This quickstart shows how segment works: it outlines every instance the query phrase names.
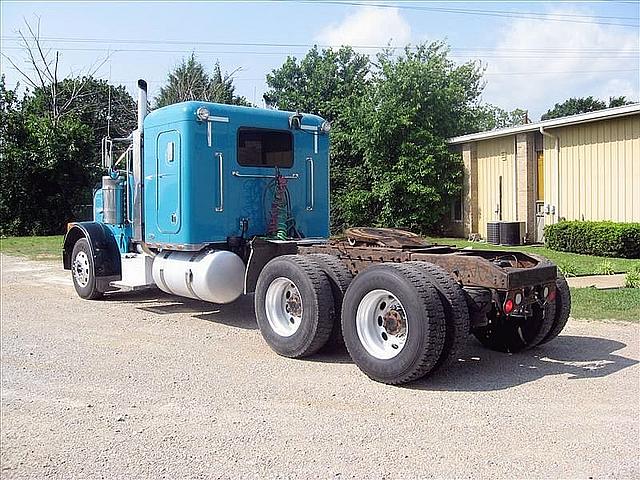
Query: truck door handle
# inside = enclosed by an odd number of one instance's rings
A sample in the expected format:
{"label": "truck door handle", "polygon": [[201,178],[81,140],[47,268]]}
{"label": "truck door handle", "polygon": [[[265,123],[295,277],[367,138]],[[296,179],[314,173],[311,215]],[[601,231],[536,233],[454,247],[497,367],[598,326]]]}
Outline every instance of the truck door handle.
{"label": "truck door handle", "polygon": [[309,174],[309,200],[308,204],[306,208],[307,211],[312,211],[314,208],[314,162],[312,157],[307,157],[307,163]]}
{"label": "truck door handle", "polygon": [[218,204],[215,209],[216,212],[222,212],[224,207],[224,202],[223,189],[224,185],[223,172],[223,152],[216,152],[215,155],[218,159],[219,172],[219,195]]}

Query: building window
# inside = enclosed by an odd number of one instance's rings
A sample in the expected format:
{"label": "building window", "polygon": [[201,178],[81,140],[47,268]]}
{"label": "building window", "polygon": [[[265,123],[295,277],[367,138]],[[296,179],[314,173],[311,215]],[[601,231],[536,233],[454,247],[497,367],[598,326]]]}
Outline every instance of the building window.
{"label": "building window", "polygon": [[238,130],[238,150],[237,154],[238,164],[242,166],[263,167],[270,167],[289,168],[293,166],[293,138],[291,132],[285,131],[243,127]]}
{"label": "building window", "polygon": [[462,193],[460,196],[453,199],[451,205],[451,220],[454,222],[463,222],[463,208]]}

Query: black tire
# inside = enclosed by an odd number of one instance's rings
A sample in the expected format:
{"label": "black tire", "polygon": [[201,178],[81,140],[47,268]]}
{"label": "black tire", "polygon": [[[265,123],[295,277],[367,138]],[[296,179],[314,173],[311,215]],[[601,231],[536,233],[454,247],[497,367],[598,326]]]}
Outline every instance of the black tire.
{"label": "black tire", "polygon": [[407,262],[421,269],[438,291],[443,306],[446,323],[446,332],[443,350],[435,368],[447,365],[458,358],[465,346],[470,332],[470,317],[465,295],[460,284],[454,281],[451,275],[440,267],[430,262]]}
{"label": "black tire", "polygon": [[551,329],[539,344],[543,344],[549,342],[559,335],[566,325],[570,315],[571,307],[571,293],[567,281],[563,276],[559,276],[556,281],[555,314],[554,322]]}
{"label": "black tire", "polygon": [[95,269],[94,260],[88,240],[85,238],[80,238],[74,245],[72,252],[71,262],[72,278],[75,289],[79,296],[84,299],[93,300],[101,298],[104,293],[98,289],[95,274]]}
{"label": "black tire", "polygon": [[311,254],[310,256],[316,261],[329,280],[331,287],[334,303],[333,327],[327,345],[329,347],[340,347],[344,346],[341,323],[341,314],[343,299],[347,289],[353,279],[353,276],[345,264],[335,256],[328,254]]}
{"label": "black tire", "polygon": [[[258,278],[255,294],[255,311],[258,325],[264,339],[275,352],[283,356],[294,358],[300,358],[314,354],[326,344],[332,329],[334,303],[329,280],[317,263],[308,256],[296,255],[284,255],[271,260],[263,269]],[[266,299],[268,290],[272,283],[279,278],[288,279],[297,289],[302,312],[297,329],[294,333],[288,336],[284,336],[275,331],[270,321],[266,308]],[[274,317],[275,313],[271,313],[272,321]]]}
{"label": "black tire", "polygon": [[[356,276],[347,290],[343,301],[342,316],[342,328],[345,344],[351,357],[359,368],[372,379],[386,384],[402,384],[418,379],[431,371],[438,361],[444,345],[446,329],[443,309],[436,289],[422,271],[413,265],[384,263],[370,267]],[[375,290],[387,290],[400,302],[405,314],[408,328],[404,345],[393,358],[382,359],[371,354],[363,344],[359,337],[356,319],[358,308],[364,297]]]}
{"label": "black tire", "polygon": [[473,333],[483,346],[492,350],[511,353],[516,353],[537,346],[550,331],[555,317],[555,303],[548,303],[544,305],[532,304],[532,315],[525,317],[512,315],[508,316],[498,313],[493,310],[489,317],[489,322],[487,326],[477,329]]}

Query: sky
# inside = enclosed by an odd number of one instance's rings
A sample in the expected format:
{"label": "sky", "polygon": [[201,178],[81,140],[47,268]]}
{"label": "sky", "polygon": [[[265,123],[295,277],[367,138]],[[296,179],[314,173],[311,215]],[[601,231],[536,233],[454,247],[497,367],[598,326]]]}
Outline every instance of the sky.
{"label": "sky", "polygon": [[73,75],[87,72],[106,59],[95,75],[125,85],[133,94],[137,78],[147,79],[151,96],[155,95],[171,69],[192,52],[209,69],[219,60],[224,71],[234,72],[236,91],[258,105],[262,105],[266,74],[281,65],[289,54],[300,59],[312,45],[337,46],[347,44],[359,47],[359,51],[373,56],[384,45],[401,46],[444,39],[451,47],[451,57],[455,62],[478,61],[486,68],[483,101],[506,109],[523,108],[534,121],[555,104],[571,97],[593,96],[606,100],[611,96],[624,95],[637,102],[640,98],[640,2],[437,2],[358,0],[347,1],[123,2],[16,2],[4,0],[0,2],[1,30],[1,70],[12,88],[21,78],[4,57],[9,56],[18,66],[27,67],[23,50],[19,46],[18,31],[26,32],[25,20],[34,26],[40,21],[40,35],[46,48],[60,52],[60,73]]}

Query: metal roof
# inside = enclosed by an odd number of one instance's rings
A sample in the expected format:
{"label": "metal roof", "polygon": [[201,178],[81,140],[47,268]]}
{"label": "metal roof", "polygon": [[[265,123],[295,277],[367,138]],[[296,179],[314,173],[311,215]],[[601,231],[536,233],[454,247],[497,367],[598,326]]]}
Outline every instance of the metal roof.
{"label": "metal roof", "polygon": [[536,131],[542,127],[547,128],[553,128],[619,117],[640,113],[640,103],[636,103],[628,105],[558,118],[522,125],[488,131],[469,134],[448,139],[448,144],[461,144],[481,140],[500,137],[515,134]]}

